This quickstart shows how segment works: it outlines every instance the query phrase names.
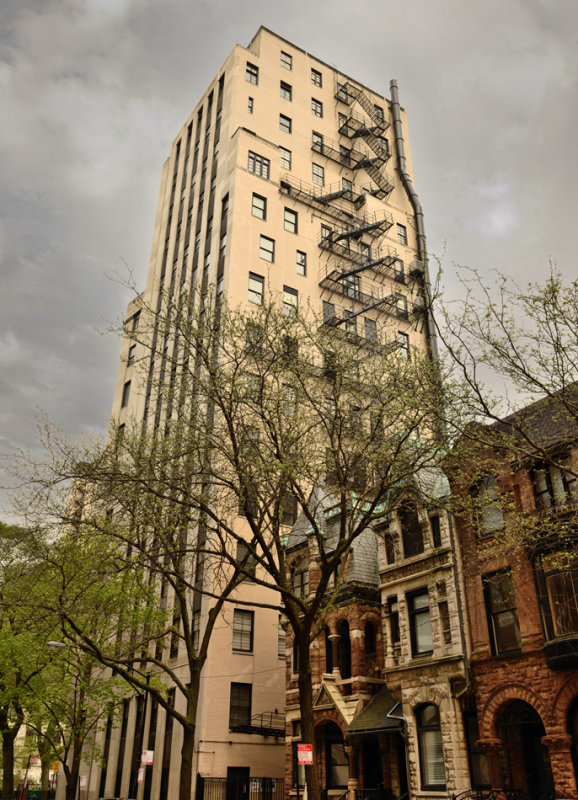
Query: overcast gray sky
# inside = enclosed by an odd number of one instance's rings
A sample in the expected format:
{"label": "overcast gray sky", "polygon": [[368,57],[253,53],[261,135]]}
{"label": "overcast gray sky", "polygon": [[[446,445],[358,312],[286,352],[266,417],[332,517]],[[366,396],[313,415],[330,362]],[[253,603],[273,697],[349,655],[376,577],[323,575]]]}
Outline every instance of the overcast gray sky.
{"label": "overcast gray sky", "polygon": [[249,0],[3,0],[0,39],[0,264],[0,454],[35,445],[37,412],[41,409],[66,432],[103,430],[110,410],[119,352],[118,339],[99,333],[122,315],[128,294],[108,277],[128,262],[143,287],[148,261],[161,167],[178,129],[235,43],[247,44],[261,24],[388,96],[390,78],[398,78],[401,102],[408,114],[417,190],[423,203],[430,251],[444,255],[444,264],[469,264],[488,274],[495,267],[523,281],[542,278],[551,258],[568,278],[576,275],[578,79],[578,3],[574,0],[315,0]]}

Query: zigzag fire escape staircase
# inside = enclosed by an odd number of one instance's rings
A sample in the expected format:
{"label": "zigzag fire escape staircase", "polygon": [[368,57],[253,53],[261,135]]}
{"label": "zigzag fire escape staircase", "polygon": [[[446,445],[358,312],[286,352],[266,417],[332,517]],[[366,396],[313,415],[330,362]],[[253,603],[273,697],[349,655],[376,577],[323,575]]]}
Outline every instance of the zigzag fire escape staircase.
{"label": "zigzag fire escape staircase", "polygon": [[[328,263],[320,276],[319,285],[360,304],[359,310],[346,312],[343,316],[329,315],[324,319],[324,324],[334,327],[345,326],[346,331],[356,317],[378,307],[382,307],[391,315],[404,319],[417,318],[424,313],[424,302],[414,302],[408,309],[406,298],[396,291],[385,292],[384,278],[406,286],[411,281],[421,282],[424,266],[418,261],[413,261],[407,273],[394,247],[378,247],[378,241],[393,225],[392,215],[387,212],[368,214],[358,210],[369,194],[385,200],[393,188],[393,184],[382,170],[392,154],[384,134],[389,125],[381,109],[376,108],[361,88],[347,82],[336,86],[335,98],[349,107],[355,102],[359,104],[369,119],[350,110],[347,115],[340,114],[339,133],[353,141],[362,139],[373,152],[354,146],[346,146],[313,132],[311,149],[351,170],[365,170],[376,186],[360,189],[354,182],[346,181],[328,186],[310,185],[285,174],[280,181],[280,192],[291,196],[310,207],[314,207],[331,220],[332,225],[322,224],[318,244],[321,249],[334,253],[338,259]],[[371,246],[361,241],[362,236],[370,237],[373,241]],[[369,270],[376,278],[364,277]]]}

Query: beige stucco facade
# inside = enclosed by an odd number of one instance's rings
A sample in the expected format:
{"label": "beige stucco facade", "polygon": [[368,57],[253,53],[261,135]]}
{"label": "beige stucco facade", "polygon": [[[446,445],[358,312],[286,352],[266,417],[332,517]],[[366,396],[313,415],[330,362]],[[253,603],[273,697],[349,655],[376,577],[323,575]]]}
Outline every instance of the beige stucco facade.
{"label": "beige stucco facade", "polygon": [[[206,287],[236,305],[256,303],[261,297],[296,303],[341,325],[349,314],[347,330],[371,341],[377,334],[404,350],[427,347],[427,328],[423,305],[423,267],[420,262],[414,210],[399,175],[390,101],[262,27],[247,48],[236,45],[176,137],[163,167],[147,282],[141,297],[153,309],[161,292],[173,286]],[[278,651],[278,612],[255,607],[252,653],[235,653],[232,647],[232,605],[219,621],[203,673],[193,773],[205,777],[226,777],[229,768],[248,768],[252,777],[283,777],[285,739],[229,730],[231,682],[252,685],[251,714],[285,712],[285,663]],[[137,320],[139,303],[129,305],[113,404],[113,417],[118,425],[138,424],[151,429],[162,424],[166,410],[157,401],[149,374],[149,353],[129,336]],[[127,706],[124,720],[109,733],[107,769],[91,767],[87,797],[134,796],[134,756],[132,752],[138,710],[136,700]],[[151,739],[151,707],[146,704],[143,742],[151,741],[155,756],[144,783],[136,785],[138,800],[175,797],[180,745],[179,726],[166,727],[164,711],[158,710],[155,736]],[[246,583],[238,600],[270,602],[269,590]],[[400,114],[408,174],[413,174],[404,111]],[[168,765],[166,738],[173,737]]]}

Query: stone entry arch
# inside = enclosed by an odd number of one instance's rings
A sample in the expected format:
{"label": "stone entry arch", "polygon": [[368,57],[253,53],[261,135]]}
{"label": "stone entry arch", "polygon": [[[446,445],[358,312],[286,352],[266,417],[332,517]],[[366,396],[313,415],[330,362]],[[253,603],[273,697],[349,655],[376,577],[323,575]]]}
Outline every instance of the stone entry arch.
{"label": "stone entry arch", "polygon": [[515,699],[502,707],[495,722],[495,729],[503,745],[501,763],[503,778],[503,788],[520,793],[527,798],[537,798],[554,794],[554,782],[549,752],[543,740],[546,734],[543,722],[536,710],[524,700]]}

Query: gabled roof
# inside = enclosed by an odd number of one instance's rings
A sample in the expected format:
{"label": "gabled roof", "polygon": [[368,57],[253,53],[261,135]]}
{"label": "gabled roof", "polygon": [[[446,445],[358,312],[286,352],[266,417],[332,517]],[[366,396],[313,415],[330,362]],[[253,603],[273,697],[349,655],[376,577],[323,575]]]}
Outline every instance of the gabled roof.
{"label": "gabled roof", "polygon": [[348,727],[348,735],[355,735],[390,730],[400,730],[404,724],[401,715],[401,704],[394,699],[387,687],[383,686],[379,693],[373,697],[367,705],[354,719]]}

